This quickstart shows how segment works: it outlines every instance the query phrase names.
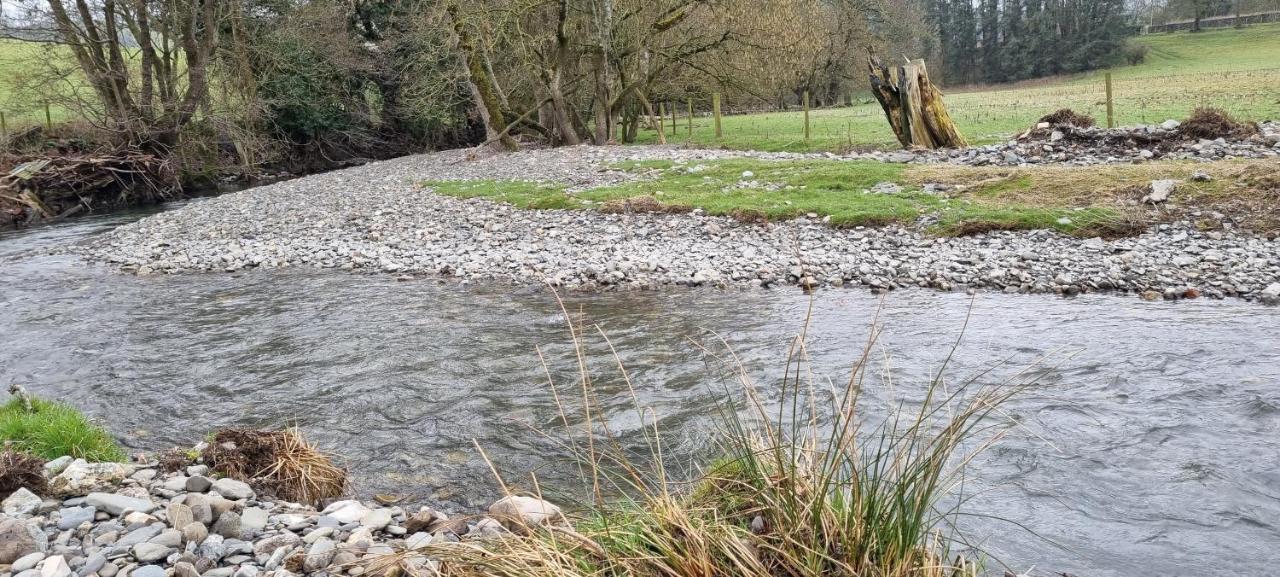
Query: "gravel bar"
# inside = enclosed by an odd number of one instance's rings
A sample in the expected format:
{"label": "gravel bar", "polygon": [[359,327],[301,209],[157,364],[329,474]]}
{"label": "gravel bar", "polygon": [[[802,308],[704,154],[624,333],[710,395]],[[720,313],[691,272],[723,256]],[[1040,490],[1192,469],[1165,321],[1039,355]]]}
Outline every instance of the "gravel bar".
{"label": "gravel bar", "polygon": [[432,193],[418,184],[427,179],[519,179],[556,181],[580,189],[638,177],[608,166],[626,160],[667,159],[686,161],[734,157],[790,159],[807,155],[679,149],[664,147],[581,147],[470,157],[464,150],[418,155],[283,182],[200,201],[123,226],[70,251],[141,274],[220,271],[301,266],[456,278],[468,282],[545,283],[578,290],[655,289],[668,286],[865,286],[878,291],[917,286],[951,291],[972,288],[1028,293],[1132,292],[1148,298],[1235,297],[1280,303],[1280,241],[1233,231],[1199,231],[1189,222],[1160,225],[1139,236],[1111,241],[1075,238],[1048,231],[995,232],[956,238],[939,238],[902,227],[835,229],[815,217],[755,225],[703,214],[613,214],[575,210],[523,210],[486,200],[453,198]]}

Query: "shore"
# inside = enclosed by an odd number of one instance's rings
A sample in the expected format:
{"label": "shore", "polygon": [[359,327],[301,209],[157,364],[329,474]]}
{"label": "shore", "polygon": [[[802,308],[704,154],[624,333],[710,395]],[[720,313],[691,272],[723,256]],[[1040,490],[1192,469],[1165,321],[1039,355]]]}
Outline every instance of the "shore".
{"label": "shore", "polygon": [[685,163],[744,157],[779,161],[807,155],[676,149],[663,147],[574,147],[470,158],[462,151],[417,155],[284,182],[201,201],[124,226],[73,252],[141,274],[224,271],[299,266],[453,278],[470,282],[546,283],[575,290],[657,289],[664,286],[825,287],[862,286],[877,290],[918,287],[946,290],[980,289],[1024,293],[1130,292],[1157,299],[1193,296],[1280,300],[1280,241],[1231,229],[1205,230],[1192,218],[1159,224],[1136,236],[1116,239],[1080,238],[1045,230],[994,232],[946,238],[907,226],[834,228],[814,213],[787,221],[755,223],[701,213],[610,213],[592,210],[522,210],[506,204],[434,194],[420,183],[435,180],[477,179],[554,181],[573,191],[643,179],[646,173],[617,169],[619,163],[670,160]]}

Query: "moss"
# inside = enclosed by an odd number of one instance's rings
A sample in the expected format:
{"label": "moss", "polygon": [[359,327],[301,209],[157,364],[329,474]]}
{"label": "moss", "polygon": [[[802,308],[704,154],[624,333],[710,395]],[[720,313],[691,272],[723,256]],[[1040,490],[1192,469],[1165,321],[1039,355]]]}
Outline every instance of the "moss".
{"label": "moss", "polygon": [[66,404],[38,399],[32,399],[33,411],[27,412],[19,400],[15,399],[0,407],[0,443],[12,443],[14,448],[50,460],[66,455],[91,461],[124,461],[126,456],[108,432],[101,427],[90,422],[86,416]]}

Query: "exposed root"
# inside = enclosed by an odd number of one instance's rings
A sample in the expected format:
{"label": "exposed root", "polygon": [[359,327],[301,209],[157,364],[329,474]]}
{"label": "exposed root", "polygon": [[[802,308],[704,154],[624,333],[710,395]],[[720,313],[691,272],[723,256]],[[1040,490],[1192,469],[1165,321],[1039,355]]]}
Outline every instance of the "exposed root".
{"label": "exposed root", "polygon": [[1197,107],[1186,120],[1179,125],[1178,132],[1186,137],[1200,139],[1235,138],[1243,138],[1256,134],[1259,130],[1256,124],[1237,121],[1228,113],[1221,109],[1209,107]]}
{"label": "exposed root", "polygon": [[43,473],[44,461],[38,457],[14,450],[6,446],[4,450],[0,452],[0,501],[20,488],[24,488],[38,495],[44,494],[46,487],[46,480]]}

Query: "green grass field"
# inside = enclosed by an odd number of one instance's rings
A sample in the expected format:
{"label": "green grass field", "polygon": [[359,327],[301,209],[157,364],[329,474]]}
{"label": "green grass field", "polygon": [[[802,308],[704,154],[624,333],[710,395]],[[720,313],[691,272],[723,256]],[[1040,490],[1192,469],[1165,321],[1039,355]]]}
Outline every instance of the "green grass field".
{"label": "green grass field", "polygon": [[[1208,105],[1222,108],[1244,120],[1280,119],[1280,23],[1240,29],[1217,29],[1194,34],[1184,32],[1137,37],[1133,41],[1148,45],[1151,50],[1144,64],[1112,68],[1115,120],[1120,125],[1157,123],[1169,118],[1182,119],[1196,106]],[[854,148],[897,148],[897,144],[878,105],[867,95],[862,105],[811,111],[811,141],[803,141],[803,112],[776,112],[725,116],[722,122],[724,137],[717,143],[711,117],[695,117],[692,136],[688,135],[685,117],[679,116],[674,136],[667,117],[667,130],[669,142],[733,148],[780,151],[839,150]],[[977,144],[997,142],[1024,130],[1045,114],[1065,107],[1097,117],[1100,124],[1105,122],[1104,70],[1078,75],[1037,80],[1007,85],[944,90],[948,108],[968,140]],[[642,130],[639,142],[657,143],[656,131]],[[734,103],[725,103],[726,113],[732,113]],[[709,102],[695,105],[708,111]]]}

